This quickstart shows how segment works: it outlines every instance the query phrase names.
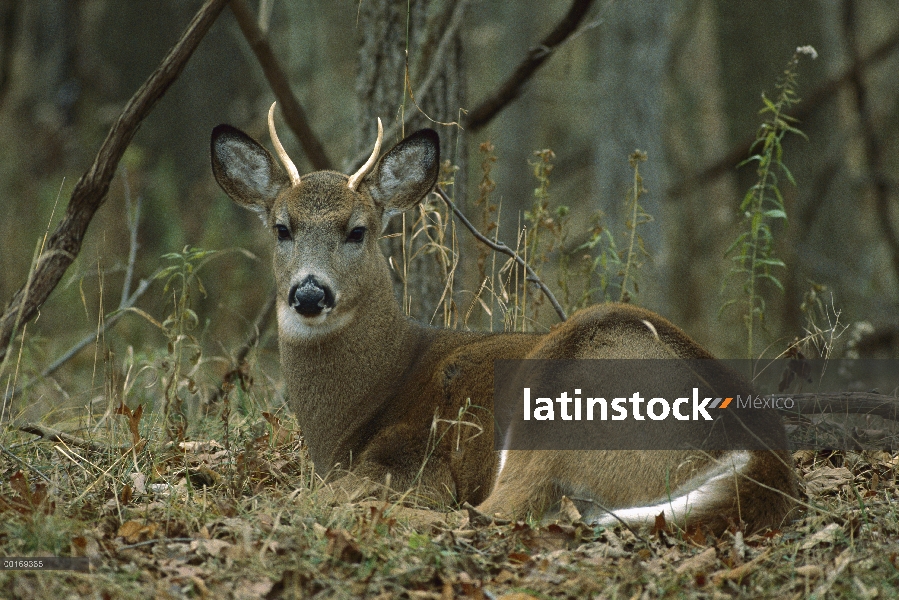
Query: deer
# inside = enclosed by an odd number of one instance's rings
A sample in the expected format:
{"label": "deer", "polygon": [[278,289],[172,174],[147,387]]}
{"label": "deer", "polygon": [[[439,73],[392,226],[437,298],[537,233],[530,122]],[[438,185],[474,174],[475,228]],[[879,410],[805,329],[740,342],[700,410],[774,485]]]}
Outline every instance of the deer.
{"label": "deer", "polygon": [[[780,525],[795,505],[796,487],[790,454],[782,449],[716,452],[703,455],[679,450],[497,450],[494,445],[493,362],[499,360],[610,358],[713,358],[711,354],[664,317],[631,304],[605,303],[584,308],[545,333],[463,331],[423,325],[404,314],[394,291],[389,264],[379,248],[379,238],[391,218],[417,205],[436,187],[440,163],[439,136],[430,128],[410,134],[381,156],[383,128],[378,118],[378,137],[369,159],[351,176],[329,170],[300,175],[274,130],[274,103],[268,113],[268,129],[277,160],[263,145],[233,126],[221,124],[211,132],[211,167],[218,184],[235,203],[259,214],[272,242],[280,362],[290,408],[295,415],[316,473],[344,491],[346,498],[359,498],[384,482],[393,490],[413,490],[432,506],[473,506],[476,512],[494,518],[550,517],[566,496],[579,498],[588,522],[607,525],[621,521],[633,527],[651,523],[662,512],[668,523],[720,531],[739,522],[751,531]],[[778,419],[770,424],[776,438],[785,439],[784,427]]]}

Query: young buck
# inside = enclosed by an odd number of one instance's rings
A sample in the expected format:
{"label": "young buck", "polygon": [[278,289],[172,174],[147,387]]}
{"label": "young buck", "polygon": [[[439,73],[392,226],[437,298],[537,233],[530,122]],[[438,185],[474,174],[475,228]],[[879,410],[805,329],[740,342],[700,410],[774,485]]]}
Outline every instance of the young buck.
{"label": "young buck", "polygon": [[[379,235],[391,217],[414,206],[430,192],[438,179],[439,141],[436,132],[426,129],[408,136],[379,159],[382,127],[370,159],[352,176],[321,170],[301,177],[276,136],[272,108],[269,112],[270,136],[283,170],[264,147],[231,125],[216,126],[211,137],[212,170],[219,184],[236,203],[259,213],[273,240],[280,355],[291,407],[295,413],[317,473],[327,477],[342,472],[334,487],[352,494],[360,482],[387,482],[395,490],[410,490],[437,505],[469,502],[485,513],[517,518],[550,513],[565,494],[585,499],[586,518],[605,523],[614,522],[606,508],[628,523],[643,524],[663,511],[669,523],[698,524],[719,530],[742,519],[750,529],[779,525],[792,505],[795,489],[790,456],[782,450],[699,453],[673,450],[499,451],[494,450],[493,365],[497,359],[622,358],[711,358],[710,354],[672,324],[656,314],[624,304],[597,305],[580,311],[545,334],[463,332],[423,326],[404,315],[394,294],[388,264],[378,247]],[[775,437],[783,441],[783,425],[774,421]]]}

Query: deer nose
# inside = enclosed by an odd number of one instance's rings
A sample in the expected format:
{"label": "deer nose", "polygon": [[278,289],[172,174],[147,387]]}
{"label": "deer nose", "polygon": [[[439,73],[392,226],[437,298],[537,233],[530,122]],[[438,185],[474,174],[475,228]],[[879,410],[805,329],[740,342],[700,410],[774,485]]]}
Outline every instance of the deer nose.
{"label": "deer nose", "polygon": [[289,292],[288,300],[288,304],[294,308],[300,314],[307,317],[313,317],[318,315],[326,308],[333,308],[334,304],[334,296],[330,289],[326,286],[322,286],[314,276],[308,276],[298,285],[293,286]]}

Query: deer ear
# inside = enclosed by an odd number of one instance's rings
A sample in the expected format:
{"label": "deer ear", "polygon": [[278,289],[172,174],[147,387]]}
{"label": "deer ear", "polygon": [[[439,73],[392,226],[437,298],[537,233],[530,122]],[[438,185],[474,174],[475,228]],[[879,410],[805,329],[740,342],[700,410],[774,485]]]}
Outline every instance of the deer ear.
{"label": "deer ear", "polygon": [[417,204],[435,185],[439,171],[439,135],[432,129],[423,129],[407,137],[400,142],[385,155],[381,159],[364,181],[368,191],[377,204],[384,210],[384,224],[392,216]]}
{"label": "deer ear", "polygon": [[264,221],[278,194],[290,184],[289,179],[269,152],[257,142],[241,131],[228,125],[220,125],[214,128],[211,138],[211,150],[212,170],[217,181],[224,191],[239,205],[258,212]]}

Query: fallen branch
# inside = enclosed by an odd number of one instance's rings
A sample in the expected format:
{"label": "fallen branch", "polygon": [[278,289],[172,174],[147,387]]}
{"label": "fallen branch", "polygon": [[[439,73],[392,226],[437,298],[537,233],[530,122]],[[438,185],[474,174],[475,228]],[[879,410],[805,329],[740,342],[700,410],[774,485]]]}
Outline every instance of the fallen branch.
{"label": "fallen branch", "polygon": [[0,443],[0,452],[6,455],[22,466],[35,473],[48,484],[52,485],[52,481],[48,477],[35,467],[23,460]]}
{"label": "fallen branch", "polygon": [[438,185],[434,190],[450,208],[454,214],[477,239],[495,251],[500,252],[509,256],[527,272],[527,281],[536,285],[544,294],[550,302],[562,321],[567,321],[567,315],[553,294],[521,256],[504,243],[491,240],[482,234],[456,206]]}
{"label": "fallen branch", "polygon": [[484,100],[469,113],[464,123],[467,129],[472,132],[476,131],[488,124],[496,115],[520,95],[523,86],[554,52],[562,44],[574,33],[586,15],[594,0],[574,0],[568,12],[551,33],[530,50],[525,58],[501,86]]}
{"label": "fallen branch", "polygon": [[253,51],[278,102],[286,123],[298,138],[305,154],[316,170],[331,170],[333,166],[320,141],[310,126],[304,110],[294,95],[284,71],[277,59],[266,37],[245,0],[231,0],[230,7],[245,38]]}
{"label": "fallen branch", "polygon": [[824,414],[867,414],[879,416],[890,420],[899,421],[899,398],[873,393],[843,392],[826,394],[804,393],[790,396],[795,404],[794,408],[781,410],[782,414],[795,415]]}
{"label": "fallen branch", "polygon": [[19,427],[20,431],[37,435],[43,440],[57,442],[95,452],[102,453],[107,453],[111,451],[126,452],[132,449],[132,445],[117,445],[103,444],[84,439],[41,424],[27,423]]}
{"label": "fallen branch", "polygon": [[103,203],[119,162],[142,122],[176,79],[204,36],[229,0],[206,0],[184,33],[159,66],[131,98],[110,130],[92,165],[75,185],[65,215],[49,239],[25,285],[16,292],[0,319],[0,362],[5,358],[16,330],[20,325],[29,321],[36,315],[39,308],[48,298],[80,251],[85,233],[95,213]]}

